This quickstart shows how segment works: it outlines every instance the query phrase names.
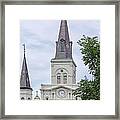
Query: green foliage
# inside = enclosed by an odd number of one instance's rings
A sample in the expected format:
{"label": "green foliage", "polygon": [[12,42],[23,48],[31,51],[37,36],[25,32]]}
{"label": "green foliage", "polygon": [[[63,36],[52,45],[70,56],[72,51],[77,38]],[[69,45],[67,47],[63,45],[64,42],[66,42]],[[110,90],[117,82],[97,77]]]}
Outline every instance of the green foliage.
{"label": "green foliage", "polygon": [[93,75],[94,79],[95,80],[82,80],[78,83],[79,87],[77,88],[73,94],[78,97],[81,97],[82,100],[91,100],[89,99],[99,100],[100,98],[100,44],[98,40],[98,37],[92,37],[92,38],[87,36],[87,38],[84,34],[82,39],[77,42],[79,44],[81,52],[83,56],[83,57],[82,61],[83,60],[85,65],[87,65],[89,69],[89,73]]}
{"label": "green foliage", "polygon": [[95,81],[82,80],[78,83],[79,85],[79,86],[75,91],[73,94],[78,97],[79,97],[83,100],[97,100],[101,98],[99,98],[100,96],[99,91],[98,89],[97,91],[98,87]]}

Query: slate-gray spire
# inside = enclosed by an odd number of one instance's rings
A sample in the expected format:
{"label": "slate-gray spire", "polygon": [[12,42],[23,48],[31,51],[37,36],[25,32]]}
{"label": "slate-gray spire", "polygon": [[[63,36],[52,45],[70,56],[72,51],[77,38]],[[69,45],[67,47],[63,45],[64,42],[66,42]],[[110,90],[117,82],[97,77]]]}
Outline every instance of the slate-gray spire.
{"label": "slate-gray spire", "polygon": [[30,85],[30,83],[28,71],[26,59],[25,52],[25,44],[23,44],[24,48],[24,54],[22,67],[20,81],[20,89],[32,89]]}
{"label": "slate-gray spire", "polygon": [[67,22],[67,20],[61,20],[60,28],[58,37],[58,41],[56,43],[56,52],[55,59],[72,59],[72,42],[70,41],[68,29]]}

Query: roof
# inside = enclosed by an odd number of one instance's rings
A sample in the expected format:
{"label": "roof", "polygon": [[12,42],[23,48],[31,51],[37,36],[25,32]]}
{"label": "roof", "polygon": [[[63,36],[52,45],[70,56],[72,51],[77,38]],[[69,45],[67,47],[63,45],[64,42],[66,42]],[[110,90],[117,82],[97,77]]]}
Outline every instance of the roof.
{"label": "roof", "polygon": [[20,89],[32,89],[30,83],[28,71],[26,59],[25,52],[25,44],[24,46],[24,55],[23,60],[21,73],[20,82]]}
{"label": "roof", "polygon": [[56,43],[56,52],[55,59],[72,59],[72,42],[70,41],[68,29],[67,22],[67,20],[61,20],[59,33],[58,37],[58,41]]}
{"label": "roof", "polygon": [[66,85],[62,84],[58,85],[59,84],[55,85],[47,84],[42,84],[41,87],[40,91],[41,90],[49,90],[62,88],[75,90],[78,86],[78,84]]}
{"label": "roof", "polygon": [[59,33],[58,40],[59,42],[62,38],[63,39],[68,43],[70,42],[68,29],[67,22],[67,20],[61,20],[60,28]]}

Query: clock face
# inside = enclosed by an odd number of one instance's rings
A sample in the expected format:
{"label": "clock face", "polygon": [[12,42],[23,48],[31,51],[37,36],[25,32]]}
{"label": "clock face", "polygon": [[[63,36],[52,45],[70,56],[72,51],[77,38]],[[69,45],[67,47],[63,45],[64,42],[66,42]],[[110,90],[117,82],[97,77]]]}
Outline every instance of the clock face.
{"label": "clock face", "polygon": [[60,90],[59,89],[58,94],[60,97],[64,97],[65,95],[65,91],[64,90]]}

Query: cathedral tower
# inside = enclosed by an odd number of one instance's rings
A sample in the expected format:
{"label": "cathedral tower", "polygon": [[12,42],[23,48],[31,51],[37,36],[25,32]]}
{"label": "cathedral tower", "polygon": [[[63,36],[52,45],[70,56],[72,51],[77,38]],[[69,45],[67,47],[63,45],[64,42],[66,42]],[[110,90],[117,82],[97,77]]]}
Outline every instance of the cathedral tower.
{"label": "cathedral tower", "polygon": [[51,60],[51,83],[54,84],[70,84],[68,85],[76,84],[76,65],[74,61],[73,62],[72,53],[72,41],[70,41],[68,29],[67,22],[67,20],[61,20],[60,28],[58,37],[58,41],[56,43],[56,51],[55,58]]}
{"label": "cathedral tower", "polygon": [[72,94],[73,92],[78,86],[76,83],[76,65],[74,61],[73,62],[72,51],[72,42],[70,41],[68,29],[67,22],[67,20],[61,20],[59,33],[57,42],[56,43],[56,51],[55,58],[51,59],[51,84],[41,84],[41,90],[40,88],[41,94],[41,99],[46,100],[74,100],[76,99],[74,95]]}
{"label": "cathedral tower", "polygon": [[26,59],[25,52],[25,45],[23,45],[24,47],[24,54],[22,67],[20,81],[20,99],[23,100],[31,100],[32,98],[32,89],[30,85],[30,83],[28,71]]}

